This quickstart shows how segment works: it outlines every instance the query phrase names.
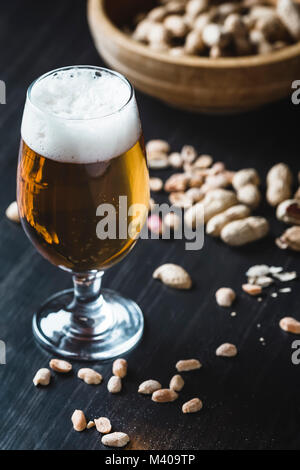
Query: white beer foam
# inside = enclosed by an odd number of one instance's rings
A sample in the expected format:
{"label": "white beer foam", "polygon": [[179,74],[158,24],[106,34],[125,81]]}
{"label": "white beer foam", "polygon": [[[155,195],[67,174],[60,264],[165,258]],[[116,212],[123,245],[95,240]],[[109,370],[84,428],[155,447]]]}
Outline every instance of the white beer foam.
{"label": "white beer foam", "polygon": [[131,90],[128,84],[122,78],[107,71],[75,67],[71,69],[61,70],[38,80],[31,89],[25,105],[21,130],[22,138],[32,150],[52,160],[70,163],[92,163],[106,161],[120,155],[130,149],[140,137],[141,129],[138,111],[134,97],[130,100]]}

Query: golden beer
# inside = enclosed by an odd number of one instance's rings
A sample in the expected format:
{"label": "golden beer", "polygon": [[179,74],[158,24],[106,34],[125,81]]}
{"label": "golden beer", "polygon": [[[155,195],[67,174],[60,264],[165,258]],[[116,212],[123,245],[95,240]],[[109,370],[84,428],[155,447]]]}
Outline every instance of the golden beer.
{"label": "golden beer", "polygon": [[[145,208],[144,220],[146,216],[149,198],[148,173],[145,156],[143,138],[141,137],[132,148],[121,155],[104,162],[83,164],[55,161],[38,154],[28,147],[25,141],[21,141],[18,172],[18,202],[20,214],[26,233],[39,252],[53,264],[79,273],[91,270],[101,270],[117,262],[126,255],[135,243],[140,227],[136,226],[136,232],[124,239],[118,238],[119,226],[119,195],[126,196],[128,209],[132,204],[142,204]],[[100,218],[95,214],[100,204],[112,204],[116,211],[117,238],[100,240],[95,232]],[[133,220],[133,216],[128,216],[127,221],[128,226]]]}

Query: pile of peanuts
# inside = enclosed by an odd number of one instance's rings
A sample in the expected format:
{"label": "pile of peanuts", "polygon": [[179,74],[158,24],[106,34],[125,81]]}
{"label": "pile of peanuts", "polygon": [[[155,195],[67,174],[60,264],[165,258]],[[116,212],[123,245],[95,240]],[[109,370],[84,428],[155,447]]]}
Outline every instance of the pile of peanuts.
{"label": "pile of peanuts", "polygon": [[244,56],[256,54],[263,54],[275,51],[300,40],[300,6],[292,0],[278,0],[276,7],[266,0],[246,0],[227,2],[221,2],[217,0],[159,0],[157,6],[148,12],[139,14],[134,20],[133,28],[129,32],[136,41],[146,44],[153,50],[178,57],[187,55],[206,56],[215,59],[221,57]]}
{"label": "pile of peanuts", "polygon": [[[171,166],[177,169],[183,169],[183,172],[173,174],[163,183],[160,178],[150,178],[150,188],[151,192],[159,191],[163,188],[169,195],[169,200],[172,206],[185,209],[184,220],[187,227],[194,229],[203,223],[203,212],[207,235],[219,237],[226,243],[232,246],[240,246],[257,240],[266,236],[269,230],[268,221],[263,217],[251,216],[251,211],[256,209],[259,205],[261,200],[261,193],[259,189],[260,179],[257,171],[253,168],[243,169],[236,172],[228,171],[223,162],[213,162],[213,158],[209,155],[198,155],[196,150],[193,146],[185,145],[180,152],[170,153],[170,146],[165,140],[151,140],[146,146],[149,169],[161,169]],[[161,222],[158,215],[154,213],[148,217],[148,227],[151,232],[163,233],[165,227],[176,231],[180,217],[172,210]]]}
{"label": "pile of peanuts", "polygon": [[[259,187],[260,183],[260,178],[255,168],[242,169],[236,172],[227,170],[223,162],[213,162],[213,158],[209,155],[199,155],[193,146],[185,145],[180,152],[172,152],[168,143],[162,140],[151,140],[146,146],[149,169],[161,169],[171,167],[184,172],[172,174],[164,183],[160,178],[150,177],[150,189],[153,193],[163,190],[169,194],[169,201],[173,206],[185,209],[184,221],[188,227],[194,229],[203,222],[203,212],[198,210],[200,206],[203,208],[207,234],[214,237],[219,237],[226,243],[232,246],[240,246],[257,240],[267,235],[269,231],[269,224],[265,217],[251,216],[251,211],[257,209],[262,199]],[[266,180],[267,191],[266,196],[267,201],[272,207],[276,207],[276,215],[277,219],[292,226],[276,239],[276,244],[279,248],[300,251],[300,172],[298,176],[298,188],[292,198],[293,180],[293,174],[286,163],[278,163],[269,170]],[[161,221],[157,214],[150,215],[148,219],[148,227],[151,232],[162,234],[165,229],[177,230],[180,220],[177,214],[171,211]],[[150,203],[155,204],[153,198]]]}
{"label": "pile of peanuts", "polygon": [[274,207],[276,207],[276,215],[277,219],[292,226],[285,231],[281,236],[276,239],[277,246],[282,249],[290,249],[296,251],[300,251],[300,174],[298,174],[298,182],[299,186],[292,199],[292,192],[293,176],[291,170],[286,164],[281,163],[274,166],[269,172],[267,176],[267,201]]}

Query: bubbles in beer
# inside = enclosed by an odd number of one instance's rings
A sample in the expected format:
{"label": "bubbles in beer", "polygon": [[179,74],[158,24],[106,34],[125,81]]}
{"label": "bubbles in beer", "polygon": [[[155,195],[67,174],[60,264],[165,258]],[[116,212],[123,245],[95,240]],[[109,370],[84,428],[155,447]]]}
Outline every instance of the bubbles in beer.
{"label": "bubbles in beer", "polygon": [[139,118],[135,100],[131,100],[131,88],[124,79],[108,71],[96,71],[87,67],[75,67],[61,70],[45,76],[34,83],[28,94],[24,111],[21,133],[23,139],[30,148],[39,154],[53,160],[69,163],[93,163],[106,161],[120,155],[130,149],[139,138],[141,132]]}

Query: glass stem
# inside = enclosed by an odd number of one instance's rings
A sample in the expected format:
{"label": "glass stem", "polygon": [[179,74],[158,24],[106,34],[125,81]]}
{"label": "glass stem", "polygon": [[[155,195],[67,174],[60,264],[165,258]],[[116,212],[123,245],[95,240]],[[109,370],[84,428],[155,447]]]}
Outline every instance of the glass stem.
{"label": "glass stem", "polygon": [[101,271],[94,274],[73,274],[74,298],[68,309],[73,313],[74,320],[78,325],[78,322],[87,324],[88,321],[91,325],[97,316],[99,321],[99,314],[103,303],[103,299],[101,293],[101,286],[103,273],[105,272]]}
{"label": "glass stem", "polygon": [[102,277],[104,273],[103,271],[93,274],[73,274],[74,294],[77,303],[85,305],[85,304],[97,301],[99,298],[101,289]]}

